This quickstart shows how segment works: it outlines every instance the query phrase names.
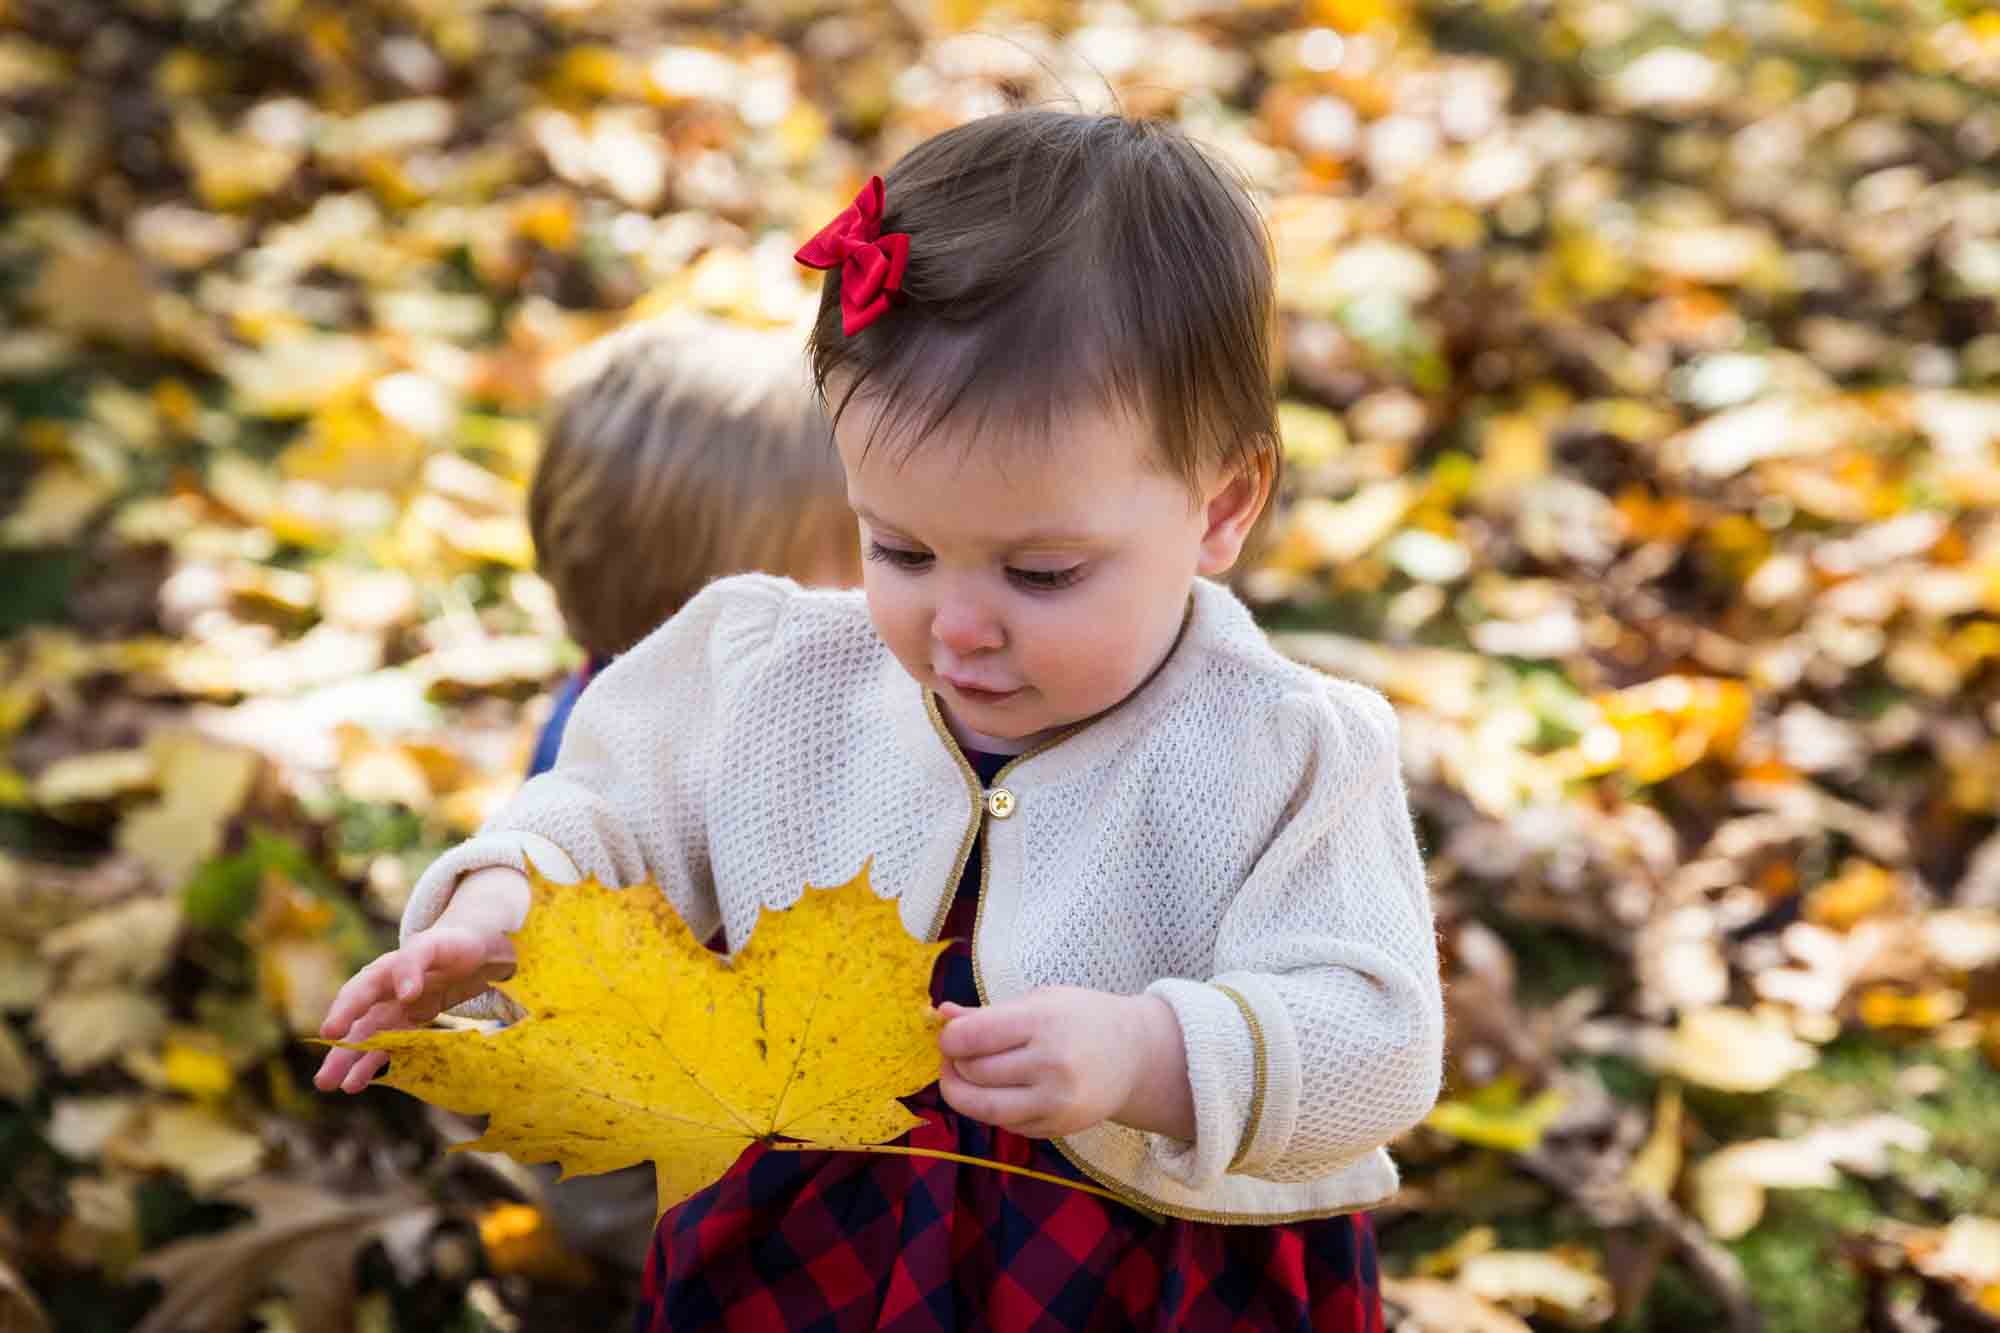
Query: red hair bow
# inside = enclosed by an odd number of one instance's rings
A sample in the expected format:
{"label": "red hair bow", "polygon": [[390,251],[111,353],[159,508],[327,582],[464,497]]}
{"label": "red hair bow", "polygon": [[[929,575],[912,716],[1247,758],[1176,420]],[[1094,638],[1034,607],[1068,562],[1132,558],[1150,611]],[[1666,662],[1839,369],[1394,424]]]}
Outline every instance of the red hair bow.
{"label": "red hair bow", "polygon": [[796,262],[817,270],[840,268],[843,334],[850,337],[866,327],[888,309],[890,293],[900,290],[909,252],[909,236],[904,233],[881,234],[885,187],[880,176],[873,176],[848,207],[795,253]]}

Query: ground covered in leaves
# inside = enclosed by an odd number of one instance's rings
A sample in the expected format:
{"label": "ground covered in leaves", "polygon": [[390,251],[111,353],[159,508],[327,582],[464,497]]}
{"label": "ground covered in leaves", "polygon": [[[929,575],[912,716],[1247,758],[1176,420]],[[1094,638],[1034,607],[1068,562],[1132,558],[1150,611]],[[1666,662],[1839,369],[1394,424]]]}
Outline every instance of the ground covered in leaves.
{"label": "ground covered in leaves", "polygon": [[1271,552],[1243,585],[1290,652],[1392,695],[1438,895],[1454,1021],[1448,1101],[1399,1148],[1409,1189],[1378,1216],[1392,1309],[1405,1328],[1514,1333],[1530,1328],[2000,1329],[2000,189],[2000,12],[1945,0],[1690,0],[1671,9],[1606,0],[1067,3],[595,3],[591,0],[0,0],[0,962],[0,1329],[535,1329],[610,1324],[631,1283],[550,1246],[532,1179],[502,1159],[441,1151],[475,1131],[393,1092],[317,1097],[308,1035],[341,977],[387,942],[414,871],[511,789],[551,686],[573,662],[520,518],[546,369],[633,312],[684,307],[785,326],[812,298],[789,253],[874,170],[924,134],[1012,100],[1072,95],[1175,118],[1235,159],[1264,192],[1281,264],[1289,491]]}

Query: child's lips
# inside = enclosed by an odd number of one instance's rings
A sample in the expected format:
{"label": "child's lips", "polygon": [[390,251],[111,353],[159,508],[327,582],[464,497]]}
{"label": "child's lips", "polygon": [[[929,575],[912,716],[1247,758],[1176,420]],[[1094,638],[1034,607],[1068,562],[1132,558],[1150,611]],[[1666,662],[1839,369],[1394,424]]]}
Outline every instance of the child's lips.
{"label": "child's lips", "polygon": [[962,681],[949,677],[944,677],[945,682],[955,692],[973,701],[983,703],[996,703],[1012,697],[1020,692],[1020,686],[1006,689],[995,689]]}

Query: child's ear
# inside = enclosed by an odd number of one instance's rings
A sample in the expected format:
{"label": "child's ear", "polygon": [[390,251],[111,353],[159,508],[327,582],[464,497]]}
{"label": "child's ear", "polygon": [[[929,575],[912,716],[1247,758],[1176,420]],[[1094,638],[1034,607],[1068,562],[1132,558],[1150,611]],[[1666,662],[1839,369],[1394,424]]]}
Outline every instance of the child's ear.
{"label": "child's ear", "polygon": [[1209,489],[1204,505],[1205,528],[1200,547],[1197,573],[1206,576],[1221,575],[1235,564],[1271,496],[1274,478],[1271,461],[1260,453],[1253,459],[1228,468]]}

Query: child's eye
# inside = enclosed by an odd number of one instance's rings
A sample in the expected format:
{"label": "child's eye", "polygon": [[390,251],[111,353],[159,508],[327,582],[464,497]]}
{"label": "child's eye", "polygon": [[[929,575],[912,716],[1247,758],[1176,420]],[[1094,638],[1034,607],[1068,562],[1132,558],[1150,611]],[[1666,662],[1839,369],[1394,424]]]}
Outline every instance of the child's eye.
{"label": "child's eye", "polygon": [[865,556],[872,561],[880,561],[905,570],[920,570],[929,566],[933,558],[931,554],[923,551],[886,546],[877,541],[870,540]]}
{"label": "child's eye", "polygon": [[1084,566],[1079,565],[1057,570],[1032,570],[1009,567],[1008,574],[1018,584],[1027,589],[1038,591],[1054,591],[1072,586],[1081,577]]}

